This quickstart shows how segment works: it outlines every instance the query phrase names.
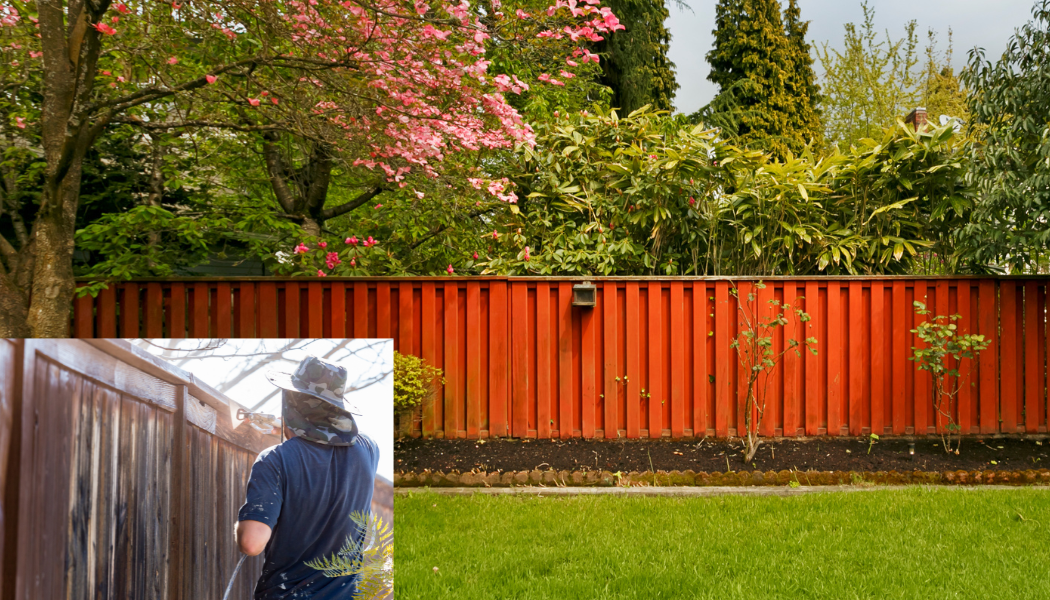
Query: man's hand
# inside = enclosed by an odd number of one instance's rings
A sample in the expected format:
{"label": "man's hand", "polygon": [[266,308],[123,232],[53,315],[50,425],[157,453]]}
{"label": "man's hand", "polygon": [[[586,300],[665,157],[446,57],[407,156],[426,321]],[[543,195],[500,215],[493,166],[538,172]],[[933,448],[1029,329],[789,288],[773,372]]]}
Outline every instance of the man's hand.
{"label": "man's hand", "polygon": [[258,521],[246,520],[237,522],[235,533],[235,537],[241,552],[249,556],[256,556],[263,552],[272,534],[272,529],[267,525]]}

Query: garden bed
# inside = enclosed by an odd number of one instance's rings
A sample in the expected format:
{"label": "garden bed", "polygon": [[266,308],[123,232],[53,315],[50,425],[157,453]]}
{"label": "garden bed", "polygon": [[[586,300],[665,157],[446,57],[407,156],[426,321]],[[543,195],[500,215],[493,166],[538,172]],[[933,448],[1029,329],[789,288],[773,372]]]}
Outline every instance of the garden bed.
{"label": "garden bed", "polygon": [[862,482],[885,483],[997,483],[1018,484],[1050,482],[1050,440],[989,437],[965,439],[959,456],[945,453],[939,438],[886,438],[875,441],[853,438],[784,439],[764,442],[753,462],[744,464],[740,441],[710,440],[518,440],[514,439],[452,440],[406,439],[395,443],[395,484],[404,486],[503,485],[785,485],[796,481],[801,485],[821,485]]}

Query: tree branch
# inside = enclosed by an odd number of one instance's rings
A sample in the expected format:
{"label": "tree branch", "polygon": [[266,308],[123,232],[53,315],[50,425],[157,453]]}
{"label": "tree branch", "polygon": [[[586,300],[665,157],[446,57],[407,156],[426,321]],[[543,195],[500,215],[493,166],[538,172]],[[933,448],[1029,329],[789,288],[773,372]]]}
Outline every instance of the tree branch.
{"label": "tree branch", "polygon": [[378,186],[363,193],[355,199],[341,205],[324,209],[320,214],[320,220],[325,221],[331,219],[349,212],[368,202],[377,195],[386,190],[384,187]]}
{"label": "tree branch", "polygon": [[[409,249],[414,250],[427,241],[438,235],[450,227],[449,225],[442,225],[431,230],[431,231],[421,238],[410,244]],[[494,210],[490,207],[477,210],[468,214],[468,219],[476,218],[492,210]]]}
{"label": "tree branch", "polygon": [[164,131],[185,128],[204,128],[223,129],[241,132],[279,132],[286,131],[286,128],[276,125],[240,125],[232,123],[216,121],[199,120],[168,123],[150,123],[142,121],[135,117],[115,117],[111,122],[117,124],[126,124],[135,126],[148,131]]}
{"label": "tree branch", "polygon": [[295,213],[296,203],[295,198],[287,183],[286,169],[279,150],[273,142],[276,136],[266,135],[263,140],[263,154],[270,182],[278,202],[286,213]]}

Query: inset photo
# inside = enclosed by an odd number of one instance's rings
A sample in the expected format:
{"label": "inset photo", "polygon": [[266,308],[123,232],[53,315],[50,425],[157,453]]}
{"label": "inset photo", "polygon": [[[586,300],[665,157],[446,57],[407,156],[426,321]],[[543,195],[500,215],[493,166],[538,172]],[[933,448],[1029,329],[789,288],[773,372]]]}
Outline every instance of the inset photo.
{"label": "inset photo", "polygon": [[104,339],[96,340],[0,340],[0,544],[0,598],[212,598],[224,600],[278,600],[286,598],[392,598],[393,540],[393,342],[388,339]]}

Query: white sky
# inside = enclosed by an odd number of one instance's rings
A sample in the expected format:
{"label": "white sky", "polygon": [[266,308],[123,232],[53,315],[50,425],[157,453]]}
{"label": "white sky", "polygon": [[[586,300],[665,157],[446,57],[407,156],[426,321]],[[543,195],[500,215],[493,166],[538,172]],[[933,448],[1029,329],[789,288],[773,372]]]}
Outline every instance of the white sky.
{"label": "white sky", "polygon": [[[195,349],[214,341],[204,340],[130,340],[141,348],[172,363],[225,393],[230,398],[250,409],[277,389],[265,376],[271,370],[292,372],[301,359],[312,355],[347,368],[349,382],[369,380],[393,371],[393,340],[353,339],[280,340],[236,339],[226,340],[222,346],[208,351],[204,358],[187,358],[187,352],[168,352],[163,348]],[[355,417],[360,430],[376,441],[381,451],[378,474],[392,481],[393,460],[393,376],[388,375],[379,382],[345,395],[346,400],[357,406],[360,416]],[[264,413],[280,415],[280,394],[276,394],[256,410]],[[271,363],[248,374],[240,381],[227,389],[232,378],[268,359]],[[248,354],[256,356],[230,356]]]}
{"label": "white sky", "polygon": [[[948,29],[953,30],[954,64],[957,70],[966,64],[968,51],[975,46],[984,47],[987,57],[993,60],[1001,54],[1014,31],[1030,19],[1034,0],[926,0],[920,1],[894,0],[870,0],[869,5],[874,8],[876,29],[883,34],[887,29],[894,40],[903,37],[906,21],[916,19],[920,50],[925,49],[926,31],[931,27],[937,32],[941,50],[946,49]],[[674,101],[677,112],[691,113],[708,103],[718,91],[717,86],[706,79],[710,69],[705,57],[712,47],[716,0],[686,0],[693,11],[681,10],[670,4],[670,18],[667,23],[672,37],[669,54],[676,67],[676,79],[680,86]],[[802,19],[809,20],[808,40],[815,49],[827,41],[832,48],[841,48],[845,23],[862,23],[863,17],[860,0],[799,0]],[[823,69],[817,60],[813,66],[819,80],[823,75]]]}

